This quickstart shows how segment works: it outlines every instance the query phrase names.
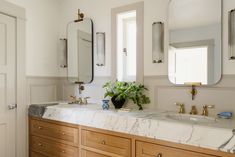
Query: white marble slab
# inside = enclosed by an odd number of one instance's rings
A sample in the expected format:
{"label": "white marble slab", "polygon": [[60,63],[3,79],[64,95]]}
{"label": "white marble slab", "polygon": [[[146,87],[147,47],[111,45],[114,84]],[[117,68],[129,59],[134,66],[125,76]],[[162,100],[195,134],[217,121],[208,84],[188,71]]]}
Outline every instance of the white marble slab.
{"label": "white marble slab", "polygon": [[151,111],[132,111],[128,113],[121,113],[114,110],[103,111],[100,105],[75,105],[61,104],[54,106],[47,107],[47,108],[43,116],[43,118],[81,125],[113,131],[157,139],[173,142],[191,145],[206,148],[228,152],[235,153],[235,135],[234,137],[232,131],[235,127],[234,123],[235,124],[233,120],[219,120],[215,123],[211,123],[203,124],[190,122],[183,122],[170,119],[166,116],[169,112]]}

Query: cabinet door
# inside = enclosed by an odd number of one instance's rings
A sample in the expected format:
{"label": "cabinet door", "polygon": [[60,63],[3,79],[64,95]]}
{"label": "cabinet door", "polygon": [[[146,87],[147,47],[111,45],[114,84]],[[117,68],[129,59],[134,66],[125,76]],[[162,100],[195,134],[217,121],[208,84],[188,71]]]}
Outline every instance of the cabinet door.
{"label": "cabinet door", "polygon": [[188,151],[180,149],[170,147],[159,145],[154,144],[150,143],[142,142],[137,141],[136,144],[136,157],[218,157],[220,156],[216,156],[199,153]]}

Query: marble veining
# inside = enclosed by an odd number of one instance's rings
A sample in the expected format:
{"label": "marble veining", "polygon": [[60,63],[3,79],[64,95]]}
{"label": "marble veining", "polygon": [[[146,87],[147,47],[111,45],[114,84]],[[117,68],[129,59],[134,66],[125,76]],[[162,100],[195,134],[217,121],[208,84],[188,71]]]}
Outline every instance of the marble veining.
{"label": "marble veining", "polygon": [[48,106],[43,116],[43,118],[81,125],[113,131],[135,135],[141,136],[173,142],[211,149],[224,151],[226,152],[235,153],[235,137],[232,131],[235,127],[235,123],[234,120],[219,120],[215,123],[204,124],[196,123],[188,123],[170,119],[165,116],[169,113],[165,111],[132,111],[128,113],[118,112],[115,110],[110,110],[106,111],[102,110],[101,105],[96,105],[92,104],[86,105],[76,105],[60,104],[55,106]]}

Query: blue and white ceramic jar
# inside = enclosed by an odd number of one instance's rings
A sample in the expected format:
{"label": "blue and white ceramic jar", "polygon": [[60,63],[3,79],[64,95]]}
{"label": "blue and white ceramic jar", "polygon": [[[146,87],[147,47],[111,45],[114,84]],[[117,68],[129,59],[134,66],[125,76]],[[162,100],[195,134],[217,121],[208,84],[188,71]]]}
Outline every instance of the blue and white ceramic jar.
{"label": "blue and white ceramic jar", "polygon": [[109,100],[102,100],[103,104],[102,105],[103,110],[109,110]]}

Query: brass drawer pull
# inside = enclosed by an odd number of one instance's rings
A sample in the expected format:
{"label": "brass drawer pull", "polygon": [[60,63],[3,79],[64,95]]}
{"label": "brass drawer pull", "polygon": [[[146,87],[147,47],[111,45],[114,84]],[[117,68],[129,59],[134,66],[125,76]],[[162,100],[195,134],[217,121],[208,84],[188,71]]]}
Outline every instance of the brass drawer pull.
{"label": "brass drawer pull", "polygon": [[105,145],[106,144],[105,140],[102,140],[101,144]]}
{"label": "brass drawer pull", "polygon": [[60,152],[65,153],[65,151],[63,150]]}
{"label": "brass drawer pull", "polygon": [[40,130],[44,127],[39,126],[38,129]]}
{"label": "brass drawer pull", "polygon": [[42,147],[43,145],[44,144],[38,143],[38,146]]}
{"label": "brass drawer pull", "polygon": [[65,132],[62,132],[62,135],[65,135]]}

